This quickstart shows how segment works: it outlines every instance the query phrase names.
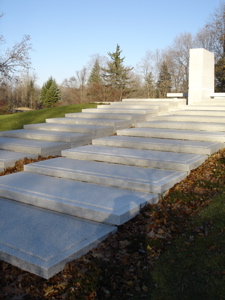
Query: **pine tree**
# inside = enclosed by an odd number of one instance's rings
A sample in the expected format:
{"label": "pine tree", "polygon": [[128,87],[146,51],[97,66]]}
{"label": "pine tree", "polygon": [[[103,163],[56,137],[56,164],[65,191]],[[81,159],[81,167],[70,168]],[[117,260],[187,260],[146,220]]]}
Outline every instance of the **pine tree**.
{"label": "pine tree", "polygon": [[104,81],[107,86],[117,90],[119,91],[119,96],[121,100],[127,86],[131,81],[131,77],[129,73],[133,68],[124,67],[123,62],[125,58],[125,57],[121,58],[121,54],[122,50],[120,50],[120,47],[117,43],[116,51],[112,53],[109,52],[108,55],[109,55],[111,60],[108,63],[108,68],[103,68],[103,77]]}
{"label": "pine tree", "polygon": [[49,107],[53,107],[55,103],[59,101],[61,98],[60,91],[55,81],[51,76],[48,81],[44,84],[41,91],[40,100],[43,106],[44,107],[48,108]]}
{"label": "pine tree", "polygon": [[166,97],[166,94],[171,91],[172,82],[171,80],[171,76],[168,69],[166,62],[164,61],[161,66],[161,67],[157,84],[158,97]]}
{"label": "pine tree", "polygon": [[102,83],[101,72],[101,68],[99,62],[99,61],[100,60],[96,59],[95,63],[91,71],[90,75],[88,79],[88,83],[90,84],[94,83],[94,84],[98,83],[96,84]]}

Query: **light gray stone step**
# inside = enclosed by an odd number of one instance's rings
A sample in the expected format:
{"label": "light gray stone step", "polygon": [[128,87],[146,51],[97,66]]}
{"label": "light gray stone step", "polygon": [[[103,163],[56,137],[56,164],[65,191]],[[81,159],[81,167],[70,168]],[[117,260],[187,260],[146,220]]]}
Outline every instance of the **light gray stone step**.
{"label": "light gray stone step", "polygon": [[[97,113],[97,111],[89,113],[81,112],[83,113],[69,113],[64,116],[70,118],[93,119],[107,119],[112,120],[110,119],[127,120],[131,120],[135,117],[138,121],[141,116],[142,115],[130,114],[120,114],[102,113]],[[155,115],[155,113],[152,113],[152,115]]]}
{"label": "light gray stone step", "polygon": [[225,105],[217,105],[212,103],[210,106],[210,104],[204,105],[205,104],[199,105],[201,104],[197,105],[198,104],[194,105],[186,105],[188,106],[184,108],[188,110],[190,109],[191,111],[192,109],[197,110],[210,110],[208,111],[213,110],[211,111],[215,110],[224,111],[225,113]]}
{"label": "light gray stone step", "polygon": [[51,131],[63,132],[80,133],[85,133],[90,134],[93,136],[105,136],[110,135],[115,133],[115,129],[111,127],[107,126],[101,126],[87,125],[83,125],[75,124],[77,125],[66,124],[62,124],[42,123],[37,123],[39,124],[34,124],[24,125],[24,129],[30,130]]}
{"label": "light gray stone step", "polygon": [[223,132],[212,132],[204,131],[184,130],[168,129],[148,128],[133,128],[129,129],[122,129],[117,131],[117,135],[124,135],[128,136],[145,137],[157,138],[174,139],[186,140],[199,141],[214,142],[225,143],[225,133]]}
{"label": "light gray stone step", "polygon": [[44,141],[32,140],[15,138],[5,137],[0,137],[0,149],[3,150],[18,152],[24,152],[41,155],[43,156],[54,155],[61,155],[61,150],[71,148],[71,144],[69,143],[64,143],[54,142]]}
{"label": "light gray stone step", "polygon": [[113,225],[120,225],[134,217],[139,212],[142,207],[149,203],[157,203],[159,196],[156,194],[137,192],[119,188],[102,186],[94,184],[59,178],[24,172],[20,172],[0,177],[0,197],[9,199],[28,204],[81,218]]}
{"label": "light gray stone step", "polygon": [[167,129],[192,130],[213,131],[218,131],[220,132],[225,131],[225,124],[223,123],[208,123],[190,122],[186,122],[166,121],[151,121],[149,122],[145,122],[139,123],[135,126],[137,127],[148,128],[163,128]]}
{"label": "light gray stone step", "polygon": [[130,114],[150,114],[154,112],[158,112],[158,106],[152,107],[150,108],[152,109],[140,109],[118,108],[113,108],[109,106],[106,106],[108,107],[93,109],[83,109],[82,112],[96,112],[96,110],[100,113],[104,113],[102,112],[108,113],[112,113],[116,114],[118,113],[123,114],[121,113]]}
{"label": "light gray stone step", "polygon": [[[154,105],[153,103],[143,102],[136,103],[128,102],[130,103],[124,102],[112,102],[109,108],[114,108],[131,109],[154,109],[158,108],[159,111],[168,111],[169,107],[169,103],[164,103],[160,104],[158,103]],[[102,108],[102,106],[98,105],[97,108]]]}
{"label": "light gray stone step", "polygon": [[131,126],[132,124],[131,120],[126,120],[106,119],[86,118],[78,118],[70,117],[67,117],[63,118],[56,118],[46,119],[46,123],[63,124],[74,124],[89,125],[106,126],[110,126],[117,129],[120,128],[127,128]]}
{"label": "light gray stone step", "polygon": [[90,143],[92,138],[93,138],[93,135],[81,133],[60,132],[52,131],[31,130],[19,129],[20,130],[2,131],[0,132],[0,136],[5,137],[9,137],[36,140],[40,140],[58,142],[66,142],[75,144],[79,145],[84,144],[82,145],[88,144]]}
{"label": "light gray stone step", "polygon": [[122,99],[122,102],[129,102],[144,103],[144,102],[156,104],[159,103],[170,103],[168,104],[172,107],[176,107],[187,104],[186,103],[186,99],[178,99],[160,98],[147,98],[143,99],[130,98],[126,99]]}
{"label": "light gray stone step", "polygon": [[192,122],[211,123],[225,123],[225,115],[223,116],[213,116],[191,115],[179,115],[173,114],[173,115],[156,116],[153,120],[165,121],[180,122]]}
{"label": "light gray stone step", "polygon": [[188,109],[190,110],[184,109],[186,110],[178,110],[170,112],[169,113],[173,115],[181,115],[198,116],[207,116],[212,117],[216,116],[221,117],[225,117],[225,112],[220,110],[198,110]]}
{"label": "light gray stone step", "polygon": [[137,166],[171,170],[180,171],[189,171],[198,166],[206,160],[207,156],[205,155],[188,154],[184,153],[178,153],[159,151],[144,150],[127,148],[123,148],[102,146],[93,145],[89,145],[84,147],[80,147],[62,151],[62,156],[69,158],[85,160],[106,162]]}
{"label": "light gray stone step", "polygon": [[187,177],[187,172],[181,172],[166,170],[154,169],[123,165],[99,162],[91,161],[87,161],[65,158],[58,158],[32,164],[26,165],[24,170],[27,172],[50,176],[59,177],[108,186],[116,187],[143,192],[162,193],[166,191],[176,183]]}
{"label": "light gray stone step", "polygon": [[93,139],[92,142],[93,145],[97,145],[117,147],[130,148],[140,149],[145,150],[164,151],[175,152],[188,153],[199,154],[210,155],[224,148],[225,146],[223,143],[207,142],[192,141],[169,139],[163,139],[139,137],[127,136],[120,136],[116,136],[108,137],[97,139]]}
{"label": "light gray stone step", "polygon": [[15,163],[17,161],[26,158],[24,157],[31,158],[37,158],[38,156],[39,155],[28,153],[17,152],[2,150],[0,150],[0,170],[3,171],[5,171],[3,170],[9,167],[12,167]]}
{"label": "light gray stone step", "polygon": [[42,277],[48,279],[63,269],[66,263],[85,254],[103,240],[111,233],[116,232],[116,227],[105,224],[98,223],[47,210],[13,201],[6,199],[0,198],[0,226],[1,230],[0,241],[0,260],[3,260],[13,265]]}

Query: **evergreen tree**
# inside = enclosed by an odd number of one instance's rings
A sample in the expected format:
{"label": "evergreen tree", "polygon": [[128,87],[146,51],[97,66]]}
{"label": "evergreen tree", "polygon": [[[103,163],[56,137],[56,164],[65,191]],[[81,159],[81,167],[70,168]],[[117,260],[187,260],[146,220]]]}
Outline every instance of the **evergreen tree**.
{"label": "evergreen tree", "polygon": [[111,60],[108,63],[108,68],[103,68],[103,78],[107,86],[116,90],[119,91],[119,98],[121,99],[129,83],[131,83],[131,77],[129,73],[133,68],[124,67],[123,62],[125,58],[125,57],[121,58],[121,54],[122,50],[120,50],[120,46],[118,44],[115,52],[111,53],[109,51],[108,55],[109,55]]}
{"label": "evergreen tree", "polygon": [[158,97],[166,97],[166,94],[171,91],[171,84],[172,86],[171,76],[168,69],[166,62],[164,61],[161,66],[161,67],[157,84]]}
{"label": "evergreen tree", "polygon": [[48,108],[49,107],[53,107],[55,103],[59,101],[61,98],[60,90],[59,89],[55,81],[51,76],[48,81],[44,84],[41,90],[40,100],[43,106]]}
{"label": "evergreen tree", "polygon": [[97,58],[93,67],[89,77],[88,79],[88,83],[90,84],[95,83],[95,84],[102,83],[101,72],[101,68],[99,62],[99,61]]}

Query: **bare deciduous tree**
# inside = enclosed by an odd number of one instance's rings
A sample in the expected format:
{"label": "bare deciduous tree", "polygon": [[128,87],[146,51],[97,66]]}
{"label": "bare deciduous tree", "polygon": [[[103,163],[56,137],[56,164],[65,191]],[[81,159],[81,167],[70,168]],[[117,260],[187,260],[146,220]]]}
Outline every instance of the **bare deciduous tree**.
{"label": "bare deciduous tree", "polygon": [[[8,49],[4,51],[0,54],[0,73],[2,76],[2,78],[10,78],[17,72],[22,70],[20,69],[28,69],[31,64],[29,55],[29,51],[33,48],[30,42],[31,39],[29,35],[25,35],[22,40],[21,42],[17,43],[10,49]],[[3,45],[4,41],[4,40],[3,36],[0,37],[0,41]]]}

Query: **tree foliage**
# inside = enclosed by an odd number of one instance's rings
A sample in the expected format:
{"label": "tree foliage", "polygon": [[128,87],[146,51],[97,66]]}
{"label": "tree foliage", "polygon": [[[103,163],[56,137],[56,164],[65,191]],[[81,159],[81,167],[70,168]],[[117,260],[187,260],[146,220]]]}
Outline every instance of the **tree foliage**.
{"label": "tree foliage", "polygon": [[164,61],[161,66],[161,67],[158,80],[157,82],[157,86],[158,96],[159,98],[163,97],[162,98],[166,97],[166,94],[171,91],[171,74],[169,72],[166,62]]}
{"label": "tree foliage", "polygon": [[46,83],[42,86],[40,98],[43,107],[53,107],[61,98],[60,90],[59,89],[55,80],[51,76]]}
{"label": "tree foliage", "polygon": [[130,71],[134,68],[125,67],[123,64],[125,57],[121,58],[121,56],[122,50],[120,50],[120,46],[117,44],[115,52],[108,52],[109,57],[110,55],[110,60],[108,63],[107,68],[103,68],[103,79],[105,83],[110,89],[114,89],[119,92],[119,99],[121,99],[124,94],[126,90],[126,89],[131,82],[131,78]]}

